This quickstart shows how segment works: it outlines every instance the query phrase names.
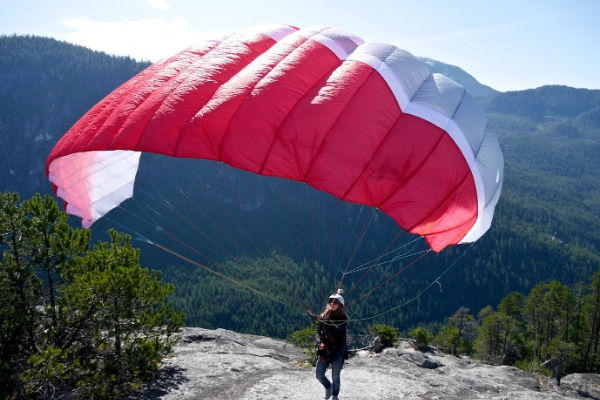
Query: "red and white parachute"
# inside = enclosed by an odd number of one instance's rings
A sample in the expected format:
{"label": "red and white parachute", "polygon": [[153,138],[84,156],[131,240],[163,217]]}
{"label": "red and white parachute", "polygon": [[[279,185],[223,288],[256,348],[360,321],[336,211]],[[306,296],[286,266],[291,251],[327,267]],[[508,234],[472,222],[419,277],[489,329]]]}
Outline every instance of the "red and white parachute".
{"label": "red and white parachute", "polygon": [[320,27],[301,29],[285,25],[267,25],[194,46],[165,61],[155,63],[114,91],[89,111],[60,139],[47,160],[47,174],[58,196],[67,201],[66,212],[80,217],[85,228],[132,195],[141,152],[161,153],[168,156],[217,160],[254,173],[301,181],[349,202],[378,207],[407,231],[424,236],[432,249],[438,251],[449,245],[475,241],[489,229],[503,180],[503,157],[494,133],[486,125],[485,115],[466,89],[440,74],[429,74],[426,65],[404,50],[388,44],[365,43],[357,37],[334,28]]}

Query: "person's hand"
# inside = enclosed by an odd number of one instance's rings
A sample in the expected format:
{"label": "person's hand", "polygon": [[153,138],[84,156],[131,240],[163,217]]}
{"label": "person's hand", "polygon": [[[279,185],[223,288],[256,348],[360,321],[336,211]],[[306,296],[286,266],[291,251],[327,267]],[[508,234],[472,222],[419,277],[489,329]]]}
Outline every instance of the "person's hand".
{"label": "person's hand", "polygon": [[322,344],[319,344],[318,348],[319,350],[323,350],[325,346],[325,345],[321,343]]}

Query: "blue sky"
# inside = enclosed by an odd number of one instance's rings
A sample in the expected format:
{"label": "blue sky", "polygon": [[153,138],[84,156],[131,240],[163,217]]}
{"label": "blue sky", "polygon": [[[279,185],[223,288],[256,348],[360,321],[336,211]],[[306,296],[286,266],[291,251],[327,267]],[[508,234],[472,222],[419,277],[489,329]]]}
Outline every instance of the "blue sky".
{"label": "blue sky", "polygon": [[600,90],[600,0],[552,0],[454,1],[412,0],[298,0],[294,1],[230,0],[0,0],[0,34],[29,34],[52,37],[110,53],[154,61],[174,54],[186,47],[216,32],[231,32],[266,23],[279,22],[301,27],[325,25],[343,29],[369,41],[392,43],[418,56],[428,57],[463,68],[482,83],[501,91],[529,89],[549,84],[558,84]]}

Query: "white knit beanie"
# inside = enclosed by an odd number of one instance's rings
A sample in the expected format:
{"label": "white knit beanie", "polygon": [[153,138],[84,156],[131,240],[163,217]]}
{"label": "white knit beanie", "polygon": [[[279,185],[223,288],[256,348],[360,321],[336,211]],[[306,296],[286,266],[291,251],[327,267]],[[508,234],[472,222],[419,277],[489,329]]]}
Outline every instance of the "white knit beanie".
{"label": "white knit beanie", "polygon": [[337,299],[343,306],[344,304],[344,299],[341,295],[343,294],[343,289],[338,289],[336,294],[332,294],[329,298],[330,299]]}

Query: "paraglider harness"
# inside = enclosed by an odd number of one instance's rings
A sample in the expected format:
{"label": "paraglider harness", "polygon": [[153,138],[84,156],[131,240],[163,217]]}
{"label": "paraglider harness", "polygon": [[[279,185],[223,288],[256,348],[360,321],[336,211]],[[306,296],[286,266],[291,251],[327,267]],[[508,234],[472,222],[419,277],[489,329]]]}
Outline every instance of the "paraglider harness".
{"label": "paraglider harness", "polygon": [[[334,357],[336,351],[331,351],[330,346],[335,346],[335,337],[331,333],[327,331],[326,327],[326,323],[317,316],[313,314],[309,314],[310,317],[313,318],[316,324],[316,333],[319,339],[316,345],[317,357],[321,359],[322,362],[330,362]],[[344,361],[348,359],[347,352],[345,348],[346,344],[344,342],[340,349],[340,353],[343,357]],[[324,349],[319,349],[320,344],[324,345]]]}
{"label": "paraglider harness", "polygon": [[[329,348],[330,344],[333,344],[335,340],[333,335],[326,331],[325,327],[325,323],[322,321],[317,321],[317,334],[320,340],[317,344],[316,348],[317,352],[317,356],[321,359],[322,362],[328,362],[332,360],[332,356],[331,352]],[[319,344],[323,344],[324,348],[319,350]]]}

